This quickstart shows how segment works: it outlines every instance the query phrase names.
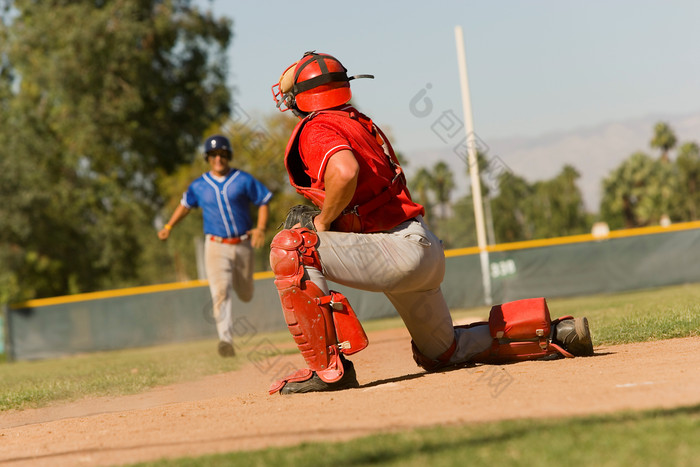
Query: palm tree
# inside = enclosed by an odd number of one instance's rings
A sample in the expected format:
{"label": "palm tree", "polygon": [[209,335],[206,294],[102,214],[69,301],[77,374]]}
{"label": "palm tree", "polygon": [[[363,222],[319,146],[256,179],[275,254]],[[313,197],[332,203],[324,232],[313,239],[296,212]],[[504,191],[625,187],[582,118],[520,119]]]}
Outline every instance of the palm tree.
{"label": "palm tree", "polygon": [[695,142],[689,142],[684,144],[679,148],[676,163],[678,168],[681,200],[683,220],[697,220],[700,207],[700,147]]}
{"label": "palm tree", "polygon": [[431,205],[429,197],[429,193],[432,189],[433,185],[433,178],[431,173],[426,168],[422,167],[411,180],[411,191],[417,193],[418,201],[425,209],[425,216],[426,222],[430,217]]}
{"label": "palm tree", "polygon": [[669,125],[664,122],[658,122],[654,128],[654,136],[650,142],[651,148],[657,148],[661,150],[661,162],[669,162],[668,152],[676,146],[677,139],[673,131]]}
{"label": "palm tree", "polygon": [[447,210],[451,196],[451,193],[455,186],[453,175],[448,165],[444,161],[440,161],[433,167],[432,174],[432,188],[435,193],[437,202],[441,208],[441,216],[443,219],[447,217]]}
{"label": "palm tree", "polygon": [[677,177],[671,166],[661,160],[655,160],[643,153],[638,152],[629,157],[603,181],[604,196],[601,202],[601,213],[605,221],[613,228],[623,227],[628,228],[639,227],[657,223],[663,215],[671,215],[675,210],[676,199],[674,195],[678,186]]}

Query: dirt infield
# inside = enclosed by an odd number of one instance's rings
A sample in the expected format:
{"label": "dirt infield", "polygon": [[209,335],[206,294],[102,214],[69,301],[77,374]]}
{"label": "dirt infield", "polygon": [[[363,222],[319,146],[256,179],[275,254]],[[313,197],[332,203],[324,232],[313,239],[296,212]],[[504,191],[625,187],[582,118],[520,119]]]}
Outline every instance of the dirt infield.
{"label": "dirt infield", "polygon": [[[407,331],[401,329],[370,333],[370,347],[353,357],[361,388],[332,393],[283,396],[266,394],[271,378],[261,373],[260,367],[250,363],[237,371],[190,383],[157,388],[146,393],[118,398],[97,398],[44,408],[0,414],[0,464],[10,466],[72,466],[115,465],[168,457],[176,457],[295,444],[304,441],[329,441],[344,440],[373,433],[407,429],[415,427],[530,417],[555,417],[606,413],[627,409],[667,408],[700,403],[700,337],[598,348],[594,357],[541,362],[527,362],[502,366],[478,366],[434,374],[421,373],[412,360]],[[285,363],[302,366],[300,355],[281,356]]]}

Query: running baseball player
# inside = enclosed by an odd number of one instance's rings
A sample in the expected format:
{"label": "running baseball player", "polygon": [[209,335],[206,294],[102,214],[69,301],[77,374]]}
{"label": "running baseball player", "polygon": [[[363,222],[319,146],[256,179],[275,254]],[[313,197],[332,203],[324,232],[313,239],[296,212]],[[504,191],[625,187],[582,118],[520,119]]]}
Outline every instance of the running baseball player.
{"label": "running baseball player", "polygon": [[455,327],[440,287],[445,271],[445,257],[441,243],[423,220],[424,208],[412,200],[401,167],[387,138],[372,120],[347,103],[351,100],[350,81],[366,75],[348,77],[345,67],[332,55],[308,52],[302,58],[287,68],[272,89],[276,104],[281,111],[290,110],[301,119],[290,138],[285,155],[285,162],[291,185],[319,209],[294,209],[271,245],[270,261],[286,322],[308,366],[272,384],[269,392],[285,394],[335,390],[359,387],[353,363],[346,357],[364,349],[368,344],[367,337],[351,306],[341,293],[329,290],[327,279],[348,287],[384,293],[399,313],[411,335],[414,360],[428,372],[466,362],[499,362],[548,357],[592,354],[592,346],[586,320],[567,317],[552,322],[544,298],[512,302],[492,308],[488,323]]}
{"label": "running baseball player", "polygon": [[[258,248],[263,246],[268,214],[268,206],[272,193],[250,174],[230,166],[233,155],[232,147],[227,137],[215,135],[206,139],[204,146],[204,157],[211,169],[191,183],[168,222],[158,233],[160,240],[167,240],[174,226],[194,208],[202,207],[203,227],[205,235],[205,266],[213,304],[213,309],[219,339],[218,352],[223,357],[234,356],[233,338],[232,291],[236,292],[239,299],[245,302],[252,300],[254,289],[253,275],[254,267],[253,247]],[[251,204],[257,206],[257,225],[254,229],[249,210]]]}

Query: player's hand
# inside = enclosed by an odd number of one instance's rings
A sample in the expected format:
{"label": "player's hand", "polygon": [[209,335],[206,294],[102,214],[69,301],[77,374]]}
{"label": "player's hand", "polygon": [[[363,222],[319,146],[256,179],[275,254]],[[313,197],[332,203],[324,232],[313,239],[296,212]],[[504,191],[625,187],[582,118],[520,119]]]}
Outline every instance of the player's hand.
{"label": "player's hand", "polygon": [[170,229],[164,228],[160,230],[157,235],[160,240],[164,241],[168,239],[170,234]]}
{"label": "player's hand", "polygon": [[251,245],[255,248],[261,248],[265,243],[265,230],[258,228],[254,228],[247,232],[251,239]]}

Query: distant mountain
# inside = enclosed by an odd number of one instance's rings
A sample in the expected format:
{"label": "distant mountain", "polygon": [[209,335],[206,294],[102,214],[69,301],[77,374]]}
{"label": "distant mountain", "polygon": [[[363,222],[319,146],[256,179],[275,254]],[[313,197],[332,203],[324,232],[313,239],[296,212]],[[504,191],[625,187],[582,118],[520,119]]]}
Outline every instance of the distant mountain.
{"label": "distant mountain", "polygon": [[[649,143],[653,135],[653,126],[660,121],[667,122],[674,131],[680,144],[690,141],[700,142],[700,112],[688,115],[653,115],[642,118],[606,123],[591,127],[527,138],[520,137],[485,141],[488,148],[487,155],[496,171],[509,170],[531,182],[553,178],[567,164],[574,166],[581,174],[578,185],[582,192],[588,212],[597,212],[599,208],[602,180],[623,161],[636,151],[642,151],[654,156],[659,152],[650,148]],[[455,195],[460,196],[466,193],[469,185],[465,162],[448,147],[439,149],[404,153],[409,162],[406,172],[409,177],[422,166],[430,167],[441,159],[449,164],[456,176],[457,188]]]}

